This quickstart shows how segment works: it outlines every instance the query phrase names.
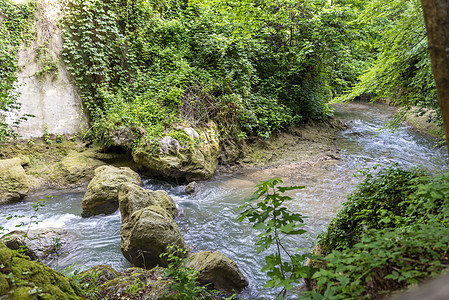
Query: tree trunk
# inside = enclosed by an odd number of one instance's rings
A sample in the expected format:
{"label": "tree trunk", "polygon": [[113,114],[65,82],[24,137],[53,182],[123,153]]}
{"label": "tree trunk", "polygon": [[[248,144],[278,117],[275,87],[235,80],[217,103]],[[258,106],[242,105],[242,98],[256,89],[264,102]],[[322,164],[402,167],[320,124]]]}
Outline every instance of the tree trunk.
{"label": "tree trunk", "polygon": [[437,93],[439,104],[442,114],[446,138],[446,142],[448,146],[448,153],[449,151],[449,0],[422,0],[422,4],[423,8],[427,31],[429,45],[429,49],[434,77],[436,82]]}

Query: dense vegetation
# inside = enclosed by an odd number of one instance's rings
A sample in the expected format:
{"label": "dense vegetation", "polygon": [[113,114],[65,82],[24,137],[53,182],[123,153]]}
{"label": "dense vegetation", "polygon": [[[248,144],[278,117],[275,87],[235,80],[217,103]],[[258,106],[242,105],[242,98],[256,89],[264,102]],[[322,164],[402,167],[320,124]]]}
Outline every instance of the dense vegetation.
{"label": "dense vegetation", "polygon": [[[17,53],[20,46],[24,43],[29,43],[32,37],[31,27],[34,21],[34,13],[36,9],[36,5],[32,2],[20,5],[16,5],[6,0],[0,0],[0,142],[7,137],[14,137],[14,132],[11,127],[5,123],[5,113],[19,109],[21,104],[16,101],[18,96],[15,90],[15,86],[17,79],[17,73],[19,68],[18,64]],[[13,124],[18,125],[19,120]]]}
{"label": "dense vegetation", "polygon": [[[157,138],[175,122],[185,122],[195,125],[204,124],[211,120],[218,123],[223,133],[241,137],[252,135],[267,137],[274,131],[302,120],[325,118],[330,111],[327,105],[332,88],[341,89],[333,73],[345,63],[334,53],[345,50],[346,28],[344,21],[348,14],[345,10],[314,1],[308,1],[298,4],[279,1],[261,2],[257,4],[235,1],[224,6],[206,2],[166,1],[75,1],[70,2],[68,12],[64,21],[64,56],[69,68],[79,87],[92,124],[93,137],[107,143],[111,133],[118,128],[125,126],[132,129],[135,135],[150,141]],[[236,8],[236,13],[230,12],[229,7]],[[324,35],[323,27],[329,32]]]}
{"label": "dense vegetation", "polygon": [[[427,49],[427,39],[421,4],[420,0],[405,1],[401,0],[389,1],[376,0],[368,3],[358,19],[366,30],[367,34],[364,38],[358,41],[364,49],[369,50],[363,54],[370,58],[363,60],[369,62],[369,66],[366,70],[358,79],[354,86],[339,98],[343,100],[350,100],[358,96],[365,95],[403,107],[407,110],[413,109],[418,112],[423,112],[428,109],[439,110],[434,79],[432,74],[430,58]],[[439,112],[431,115],[435,121],[440,119]]]}
{"label": "dense vegetation", "polygon": [[[256,136],[266,138],[273,132],[310,119],[321,121],[332,114],[331,100],[349,100],[365,96],[394,103],[407,109],[414,107],[438,110],[434,81],[432,76],[420,0],[367,0],[308,0],[304,1],[278,0],[232,0],[228,1],[170,0],[69,0],[61,25],[64,41],[63,58],[81,94],[90,125],[86,136],[106,146],[112,143],[111,136],[124,127],[135,137],[133,146],[157,144],[159,137],[168,134],[183,142],[182,134],[172,124],[203,126],[212,121],[218,125],[222,135],[238,139]],[[449,175],[438,177],[426,177],[421,170],[403,170],[395,166],[376,172],[364,171],[365,181],[361,183],[319,241],[321,256],[314,257],[316,269],[301,266],[305,256],[289,252],[290,264],[281,259],[281,252],[268,256],[266,270],[270,272],[269,286],[281,286],[287,290],[304,277],[311,277],[315,290],[303,296],[316,299],[327,298],[343,299],[381,296],[440,273],[448,264]],[[18,71],[17,52],[20,46],[31,39],[30,27],[36,7],[33,2],[17,5],[5,0],[0,0],[0,112],[5,113],[19,107],[14,89]],[[284,199],[280,194],[289,188],[275,187],[279,180],[263,182],[255,196],[264,199],[260,206],[246,211],[245,217],[256,223],[256,228],[265,230],[259,244],[262,248],[273,243],[281,250],[279,234],[301,234],[301,216],[289,212],[280,207]],[[1,119],[0,140],[12,134]]]}
{"label": "dense vegetation", "polygon": [[[150,142],[156,140],[164,133],[176,135],[171,128],[172,123],[180,123],[201,126],[212,120],[218,124],[223,134],[242,139],[249,136],[268,137],[272,132],[309,119],[323,120],[333,112],[328,103],[333,99],[347,100],[366,95],[387,100],[406,107],[438,108],[428,52],[420,0],[375,1],[345,0],[332,1],[312,0],[298,2],[287,0],[255,1],[243,0],[224,1],[148,0],[131,0],[86,1],[70,0],[66,8],[65,17],[61,22],[64,40],[64,60],[80,91],[90,122],[90,137],[106,145],[110,143],[110,136],[120,128],[128,127],[137,138]],[[18,106],[13,84],[16,80],[18,47],[26,40],[30,40],[29,27],[35,7],[33,3],[17,5],[3,0],[1,6],[1,111],[8,111]]]}
{"label": "dense vegetation", "polygon": [[404,170],[395,165],[381,170],[377,173],[371,172],[365,173],[365,179],[349,197],[343,208],[318,241],[321,256],[315,258],[315,264],[322,268],[311,277],[315,280],[315,291],[309,294],[319,299],[318,294],[334,299],[358,299],[363,297],[376,298],[388,295],[393,291],[406,288],[423,280],[440,274],[448,268],[449,222],[449,174],[431,177],[426,176],[419,170]]}

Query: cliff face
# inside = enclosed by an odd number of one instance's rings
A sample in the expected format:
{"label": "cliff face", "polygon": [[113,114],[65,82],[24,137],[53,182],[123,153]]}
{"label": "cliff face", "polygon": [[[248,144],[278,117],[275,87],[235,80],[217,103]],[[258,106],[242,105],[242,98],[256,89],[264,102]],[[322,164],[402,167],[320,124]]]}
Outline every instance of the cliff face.
{"label": "cliff face", "polygon": [[[82,108],[81,99],[62,61],[61,55],[63,42],[61,32],[57,25],[59,19],[62,15],[64,9],[58,0],[39,1],[36,21],[34,26],[35,38],[29,46],[22,46],[18,54],[18,59],[21,70],[18,75],[17,90],[21,107],[19,111],[9,115],[6,121],[11,125],[21,117],[25,116],[27,120],[20,122],[17,129],[20,138],[24,139],[42,136],[47,125],[48,132],[54,134],[74,134],[80,131],[86,123]],[[29,114],[35,117],[27,117]]]}

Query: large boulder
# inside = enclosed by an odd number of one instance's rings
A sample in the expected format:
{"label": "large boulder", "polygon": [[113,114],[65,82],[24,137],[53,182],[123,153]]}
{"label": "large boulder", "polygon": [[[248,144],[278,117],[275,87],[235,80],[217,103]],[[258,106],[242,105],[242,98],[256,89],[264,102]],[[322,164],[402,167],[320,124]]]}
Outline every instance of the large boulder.
{"label": "large boulder", "polygon": [[29,257],[12,250],[7,247],[0,240],[0,299],[19,299],[24,300],[31,299],[83,299],[80,295],[79,291],[74,282],[56,271],[38,262],[31,261]]}
{"label": "large boulder", "polygon": [[102,161],[96,158],[95,155],[96,154],[94,150],[88,150],[81,152],[70,150],[66,156],[58,163],[57,163],[53,172],[53,176],[59,185],[81,185],[86,183],[90,181],[94,177],[96,168],[97,168],[106,164]]}
{"label": "large boulder", "polygon": [[20,158],[15,158],[9,159],[0,160],[0,204],[12,201],[20,200],[27,195],[30,189],[30,185],[26,175],[25,171],[21,165],[25,162]]}
{"label": "large boulder", "polygon": [[143,267],[147,269],[157,266],[167,266],[167,259],[161,259],[160,255],[167,252],[168,246],[175,245],[188,251],[188,247],[184,242],[182,235],[177,225],[170,214],[159,205],[145,207],[135,212],[129,217],[128,221],[122,225],[120,230],[121,240],[121,250],[126,259],[130,261],[134,266]]}
{"label": "large boulder", "polygon": [[155,154],[152,145],[142,145],[133,151],[133,157],[136,163],[145,167],[148,173],[161,176],[173,178],[185,178],[190,181],[193,180],[204,180],[212,177],[218,165],[218,158],[219,147],[218,132],[215,125],[211,124],[209,126],[198,131],[189,127],[181,127],[177,129],[183,137],[191,141],[190,147],[183,145],[176,139],[167,135],[159,141],[159,149]]}
{"label": "large boulder", "polygon": [[118,196],[121,215],[122,223],[128,222],[132,214],[137,211],[150,206],[161,206],[172,218],[176,215],[177,211],[176,205],[172,198],[166,192],[161,190],[155,191],[145,189],[132,183],[125,183],[121,185],[120,190]]}
{"label": "large boulder", "polygon": [[87,217],[100,214],[110,214],[116,211],[119,207],[119,202],[118,195],[120,190],[120,186],[125,183],[131,183],[142,186],[143,183],[140,177],[137,173],[126,167],[118,168],[111,166],[101,166],[95,170],[95,176],[91,181],[88,186],[82,202],[82,216]]}
{"label": "large boulder", "polygon": [[198,280],[202,285],[211,284],[212,288],[219,290],[226,294],[238,293],[249,284],[248,282],[239,269],[236,263],[220,252],[203,251],[205,252],[192,253],[187,256],[185,266],[193,269],[198,272]]}
{"label": "large boulder", "polygon": [[38,260],[46,264],[50,264],[54,260],[58,258],[65,250],[63,249],[70,237],[66,230],[54,228],[45,228],[43,229],[37,229],[25,231],[13,231],[3,236],[0,240],[9,248],[13,250],[17,250],[21,249],[22,253],[28,256],[33,260]]}

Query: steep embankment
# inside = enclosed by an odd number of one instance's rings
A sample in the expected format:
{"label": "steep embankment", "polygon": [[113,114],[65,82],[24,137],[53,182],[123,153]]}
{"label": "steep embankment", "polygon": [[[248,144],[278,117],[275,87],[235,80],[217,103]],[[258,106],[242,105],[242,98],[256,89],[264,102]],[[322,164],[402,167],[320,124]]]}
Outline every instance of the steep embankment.
{"label": "steep embankment", "polygon": [[61,32],[57,24],[62,15],[62,2],[55,0],[36,1],[37,8],[35,21],[31,32],[33,33],[30,44],[23,44],[17,54],[19,70],[17,74],[16,91],[18,95],[17,101],[21,104],[20,109],[9,114],[5,121],[11,126],[23,116],[27,120],[21,120],[16,129],[20,138],[26,139],[41,136],[46,132],[53,134],[75,134],[81,131],[86,125],[81,99],[67,71],[66,65],[62,62],[61,55],[63,42]]}

